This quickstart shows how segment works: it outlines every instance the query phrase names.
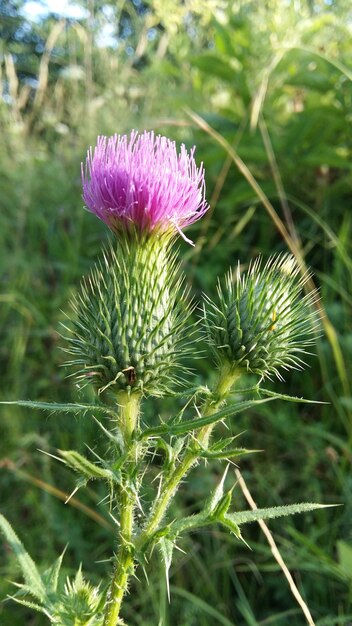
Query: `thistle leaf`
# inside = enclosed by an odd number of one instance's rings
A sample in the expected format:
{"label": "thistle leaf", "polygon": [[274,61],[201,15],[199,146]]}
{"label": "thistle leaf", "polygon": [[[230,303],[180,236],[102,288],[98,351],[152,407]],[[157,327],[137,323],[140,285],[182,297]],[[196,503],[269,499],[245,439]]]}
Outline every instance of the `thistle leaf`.
{"label": "thistle leaf", "polygon": [[58,412],[79,414],[80,413],[86,414],[89,411],[98,412],[116,418],[116,412],[103,405],[93,404],[58,403],[41,402],[25,400],[17,400],[15,401],[1,401],[0,404],[18,406],[26,408],[37,409],[47,411],[54,413]]}
{"label": "thistle leaf", "polygon": [[241,534],[240,528],[239,527],[228,515],[224,515],[223,517],[218,520],[221,524],[227,528],[239,539],[243,540]]}
{"label": "thistle leaf", "polygon": [[207,425],[213,424],[227,417],[232,416],[254,406],[257,406],[271,401],[277,399],[274,397],[267,397],[269,398],[258,399],[254,399],[231,404],[213,414],[172,425],[167,423],[157,427],[145,429],[141,434],[142,438],[152,437],[163,434],[176,435],[186,434]]}
{"label": "thistle leaf", "polygon": [[124,449],[124,443],[123,436],[120,429],[114,424],[113,432],[110,430],[105,428],[103,424],[99,420],[93,416],[94,420],[107,438],[116,446],[121,454],[123,453]]}
{"label": "thistle leaf", "polygon": [[162,558],[165,568],[165,573],[167,589],[167,593],[169,602],[170,602],[170,591],[169,576],[169,572],[171,565],[174,546],[174,542],[166,537],[162,537],[158,543],[159,548],[161,552]]}
{"label": "thistle leaf", "polygon": [[6,540],[9,544],[14,552],[20,565],[25,582],[27,587],[31,590],[31,594],[36,598],[42,602],[44,602],[46,595],[45,587],[42,579],[33,560],[26,551],[23,545],[9,523],[4,516],[0,514],[0,528],[5,536]]}
{"label": "thistle leaf", "polygon": [[49,613],[44,607],[32,602],[27,600],[21,599],[15,596],[7,596],[11,599],[17,603],[27,607],[31,609],[46,615],[52,623],[55,623],[55,618],[49,614]]}
{"label": "thistle leaf", "polygon": [[151,444],[155,449],[159,449],[163,451],[164,455],[163,471],[167,474],[169,472],[175,467],[175,463],[179,457],[180,454],[185,444],[185,437],[179,437],[174,441],[173,445],[168,443],[161,437],[156,437],[151,440]]}
{"label": "thistle leaf", "polygon": [[66,464],[73,469],[82,475],[85,479],[89,480],[94,479],[103,479],[111,481],[114,477],[113,472],[112,474],[111,470],[104,469],[91,462],[83,456],[77,452],[73,450],[69,451],[58,450],[59,453],[63,458]]}
{"label": "thistle leaf", "polygon": [[217,460],[225,459],[229,459],[240,456],[253,453],[260,452],[260,450],[253,450],[242,448],[230,448],[226,449],[217,451],[207,450],[201,451],[199,454],[200,457],[210,459],[219,459]]}
{"label": "thistle leaf", "polygon": [[286,516],[298,513],[302,513],[322,508],[327,508],[339,505],[326,505],[314,503],[296,503],[298,504],[287,505],[262,509],[257,509],[227,514],[224,517],[226,521],[235,522],[238,526],[255,521],[276,518],[282,516]]}
{"label": "thistle leaf", "polygon": [[285,394],[278,393],[271,390],[266,389],[262,388],[259,388],[259,393],[264,395],[275,399],[287,401],[295,403],[318,404],[328,404],[330,403],[315,400],[311,400],[301,397],[293,396]]}
{"label": "thistle leaf", "polygon": [[53,594],[57,592],[59,577],[60,572],[64,555],[66,550],[66,547],[61,555],[56,559],[52,566],[49,567],[43,574],[42,579],[45,586],[48,594]]}
{"label": "thistle leaf", "polygon": [[225,517],[228,510],[231,504],[232,498],[232,489],[231,489],[223,495],[212,514],[212,515],[215,519],[220,521]]}
{"label": "thistle leaf", "polygon": [[223,497],[224,495],[224,485],[228,471],[229,466],[228,464],[224,472],[221,480],[215,489],[210,496],[210,497],[205,504],[203,512],[208,516],[208,515],[212,514]]}

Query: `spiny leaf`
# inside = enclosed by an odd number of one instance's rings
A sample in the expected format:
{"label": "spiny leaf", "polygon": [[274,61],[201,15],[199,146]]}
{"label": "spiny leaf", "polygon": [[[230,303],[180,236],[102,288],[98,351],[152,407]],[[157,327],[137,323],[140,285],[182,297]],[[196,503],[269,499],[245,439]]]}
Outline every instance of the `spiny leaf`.
{"label": "spiny leaf", "polygon": [[8,596],[9,598],[13,600],[17,603],[32,609],[43,614],[47,616],[52,623],[55,623],[55,618],[49,614],[49,613],[44,607],[37,604],[29,601],[27,600],[21,599],[15,596]]}
{"label": "spiny leaf", "polygon": [[251,407],[266,403],[276,399],[275,397],[269,397],[267,398],[250,400],[232,404],[211,415],[206,416],[186,421],[176,425],[164,424],[158,427],[145,429],[141,434],[142,438],[152,437],[161,434],[178,435],[187,433],[207,425],[213,424],[227,417],[232,416]]}
{"label": "spiny leaf", "polygon": [[207,515],[212,514],[218,504],[222,498],[224,494],[224,485],[228,471],[230,465],[228,465],[225,470],[223,474],[222,478],[220,482],[210,496],[210,497],[205,504],[204,509],[204,513]]}
{"label": "spiny leaf", "polygon": [[124,443],[123,436],[120,429],[115,425],[114,424],[113,431],[106,429],[103,425],[97,418],[93,416],[94,421],[95,421],[102,431],[107,438],[111,441],[116,445],[122,454],[124,450]]}
{"label": "spiny leaf", "polygon": [[215,520],[216,519],[220,521],[225,517],[228,510],[231,504],[232,498],[232,489],[231,489],[223,495],[212,514]]}
{"label": "spiny leaf", "polygon": [[209,451],[215,452],[225,450],[223,449],[229,448],[229,446],[233,444],[234,441],[244,434],[245,430],[241,432],[236,434],[236,435],[224,438],[222,438],[212,443],[210,449],[209,447]]}
{"label": "spiny leaf", "polygon": [[296,403],[320,404],[328,404],[330,403],[315,400],[311,400],[300,397],[293,396],[285,394],[277,393],[273,391],[261,388],[259,390],[260,393],[269,397],[274,398],[279,400],[283,400]]}
{"label": "spiny leaf", "polygon": [[221,524],[225,526],[239,539],[243,540],[241,534],[239,526],[227,515],[225,515],[220,519],[218,520]]}
{"label": "spiny leaf", "polygon": [[89,411],[99,412],[116,418],[116,413],[112,410],[105,406],[93,404],[60,403],[55,403],[20,400],[14,401],[1,401],[0,404],[7,405],[11,405],[40,410],[49,411],[53,413],[57,412],[72,413],[76,414],[81,413],[85,414]]}
{"label": "spiny leaf", "polygon": [[214,459],[227,459],[253,453],[260,452],[260,450],[253,450],[242,448],[232,448],[225,450],[219,450],[218,452],[209,450],[200,451],[199,456],[203,458]]}
{"label": "spiny leaf", "polygon": [[219,523],[226,526],[228,528],[235,534],[237,538],[242,539],[239,527],[226,513],[231,503],[231,491],[221,497],[219,504],[214,509],[210,510],[206,508],[201,512],[173,522],[167,526],[163,527],[154,537],[153,542],[160,536],[175,539],[184,532],[192,531],[203,527]]}
{"label": "spiny leaf", "polygon": [[21,567],[22,573],[27,586],[31,589],[32,595],[42,602],[45,600],[46,595],[46,591],[41,577],[34,562],[26,550],[9,523],[4,516],[0,514],[0,528],[15,554]]}
{"label": "spiny leaf", "polygon": [[170,591],[169,576],[169,572],[171,565],[174,546],[174,542],[166,537],[162,537],[158,543],[159,547],[165,567],[165,571],[167,590],[168,598],[170,602]]}
{"label": "spiny leaf", "polygon": [[179,398],[186,398],[195,397],[199,395],[202,395],[207,396],[211,395],[211,390],[206,386],[196,386],[198,387],[193,387],[180,391],[171,391],[170,394],[172,397]]}
{"label": "spiny leaf", "polygon": [[177,537],[186,531],[194,530],[214,523],[214,519],[208,512],[204,510],[199,513],[188,516],[179,520],[174,521],[161,529],[155,534],[155,538],[162,536],[172,537],[173,539]]}
{"label": "spiny leaf", "polygon": [[178,437],[172,445],[168,443],[161,437],[157,437],[152,440],[151,444],[155,449],[159,449],[158,448],[164,452],[165,458],[163,466],[163,470],[167,473],[173,469],[180,454],[185,443],[185,438]]}
{"label": "spiny leaf", "polygon": [[286,516],[298,513],[302,513],[322,508],[327,508],[339,505],[326,505],[314,503],[296,503],[298,504],[287,505],[262,509],[258,509],[243,511],[225,515],[225,520],[236,523],[238,525],[260,520],[276,518],[282,516]]}
{"label": "spiny leaf", "polygon": [[92,479],[103,479],[110,480],[113,478],[113,474],[110,470],[104,469],[96,465],[74,450],[68,451],[58,450],[59,454],[63,457],[67,465],[79,473],[85,478],[89,480]]}
{"label": "spiny leaf", "polygon": [[56,559],[52,566],[49,567],[44,573],[42,577],[44,583],[47,590],[48,594],[56,593],[58,586],[59,576],[62,564],[63,559],[66,549],[61,554],[57,559]]}

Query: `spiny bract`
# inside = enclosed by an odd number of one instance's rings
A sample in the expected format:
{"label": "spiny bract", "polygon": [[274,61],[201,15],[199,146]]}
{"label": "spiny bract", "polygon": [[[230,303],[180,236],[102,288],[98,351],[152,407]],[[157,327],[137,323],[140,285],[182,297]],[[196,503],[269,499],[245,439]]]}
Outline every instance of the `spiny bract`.
{"label": "spiny bract", "polygon": [[318,316],[313,307],[317,297],[317,292],[302,295],[302,288],[309,278],[309,274],[299,277],[300,269],[292,255],[283,254],[269,259],[265,266],[261,269],[261,258],[252,262],[246,275],[241,275],[238,267],[235,282],[231,271],[225,278],[225,286],[218,285],[219,303],[215,304],[207,297],[204,310],[207,335],[218,363],[229,365],[234,369],[241,369],[269,378],[274,375],[281,379],[280,369],[301,369],[305,364],[300,355],[306,353],[306,347],[314,343],[313,335],[318,325]]}
{"label": "spiny bract", "polygon": [[165,237],[149,237],[119,238],[117,250],[109,249],[87,278],[83,280],[80,291],[74,298],[72,303],[75,315],[67,338],[70,344],[67,350],[74,358],[67,364],[75,367],[77,376],[81,383],[93,382],[99,393],[109,388],[114,391],[128,390],[144,392],[154,395],[161,395],[175,383],[180,382],[175,370],[187,371],[179,365],[180,356],[190,351],[191,331],[185,339],[184,328],[189,316],[191,307],[187,302],[187,295],[182,289],[182,281],[175,258]]}

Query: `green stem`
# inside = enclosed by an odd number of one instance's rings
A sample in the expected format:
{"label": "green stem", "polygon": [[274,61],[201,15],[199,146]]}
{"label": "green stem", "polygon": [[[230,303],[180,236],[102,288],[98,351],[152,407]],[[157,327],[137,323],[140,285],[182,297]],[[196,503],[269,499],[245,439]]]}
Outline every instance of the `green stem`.
{"label": "green stem", "polygon": [[119,392],[117,398],[119,409],[119,427],[122,433],[126,447],[130,446],[131,439],[134,432],[138,428],[140,400],[140,396],[137,393]]}
{"label": "green stem", "polygon": [[125,593],[127,588],[129,578],[134,569],[134,560],[132,547],[133,515],[134,503],[124,491],[120,495],[120,500],[121,510],[119,539],[120,543],[118,552],[116,558],[116,563],[115,570],[110,590],[104,622],[104,626],[117,626],[122,602]]}
{"label": "green stem", "polygon": [[[120,622],[119,617],[122,601],[128,585],[128,580],[134,569],[133,525],[134,519],[135,496],[133,494],[122,487],[118,494],[118,499],[120,511],[119,546],[116,558],[116,564],[107,602],[104,622],[104,626],[117,626]],[[119,417],[119,424],[123,437],[126,450],[133,450],[133,454],[131,454],[131,463],[136,463],[136,453],[138,452],[132,441],[132,437],[135,430],[138,429],[138,422],[140,398],[138,394],[129,394],[125,392],[118,393]]]}
{"label": "green stem", "polygon": [[[143,532],[139,537],[137,543],[137,549],[147,544],[157,530],[163,518],[171,500],[175,493],[181,481],[197,460],[199,455],[199,451],[208,447],[211,434],[215,424],[211,424],[202,427],[197,434],[195,443],[192,447],[185,455],[184,459],[171,475],[165,484],[163,489],[152,510],[147,524]],[[240,374],[230,369],[224,367],[220,372],[217,385],[211,398],[206,401],[201,412],[203,416],[209,416],[216,412],[227,396]]]}
{"label": "green stem", "polygon": [[[230,367],[225,365],[220,371],[218,381],[213,395],[214,395],[215,400],[208,400],[205,405],[204,410],[204,415],[207,416],[214,414],[219,408],[224,401],[241,374],[237,370],[233,371]],[[215,424],[209,424],[200,429],[197,439],[201,447],[206,448],[208,447],[211,434]]]}

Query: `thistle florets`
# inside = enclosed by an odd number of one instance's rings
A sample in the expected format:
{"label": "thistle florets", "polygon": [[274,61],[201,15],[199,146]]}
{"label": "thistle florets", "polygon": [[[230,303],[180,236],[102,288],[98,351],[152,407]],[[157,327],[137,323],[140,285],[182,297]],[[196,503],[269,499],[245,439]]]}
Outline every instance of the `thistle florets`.
{"label": "thistle florets", "polygon": [[247,274],[242,275],[239,268],[234,277],[232,271],[226,276],[224,288],[219,282],[218,289],[219,301],[218,305],[206,297],[205,320],[207,336],[218,364],[269,378],[274,375],[281,379],[280,369],[302,369],[305,364],[301,356],[307,352],[306,348],[314,342],[314,334],[318,325],[318,315],[313,306],[317,299],[317,292],[302,294],[303,287],[309,278],[308,274],[300,276],[300,269],[293,256],[285,254],[270,258],[262,269],[260,258],[250,264]]}
{"label": "thistle florets", "polygon": [[94,151],[89,149],[84,167],[82,163],[83,198],[87,208],[103,221],[117,234],[131,229],[146,234],[155,231],[181,234],[186,239],[181,229],[195,222],[206,212],[208,205],[205,199],[205,185],[203,164],[197,167],[194,157],[194,147],[189,154],[183,144],[178,152],[174,141],[162,136],[155,136],[154,132],[139,133],[133,130],[129,137],[117,135],[110,137],[99,136]]}

